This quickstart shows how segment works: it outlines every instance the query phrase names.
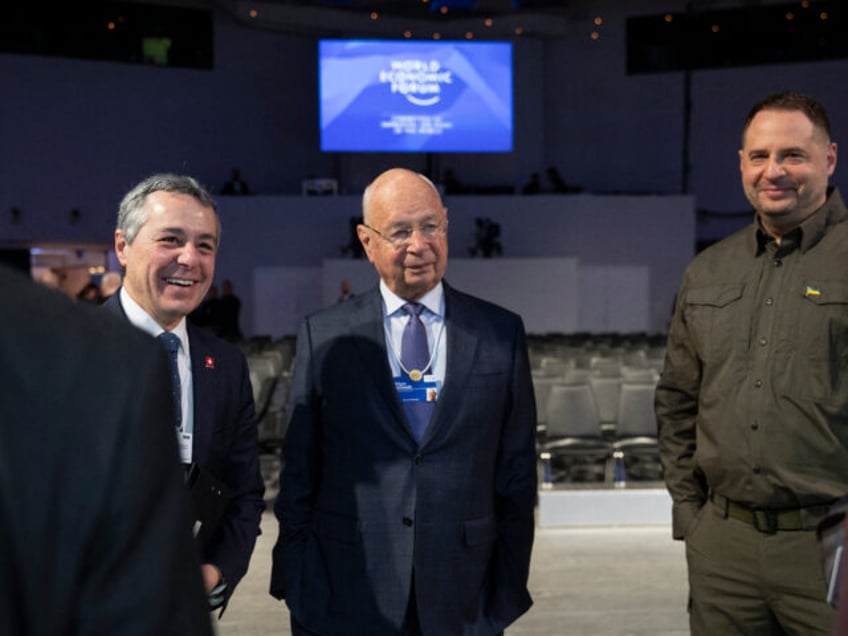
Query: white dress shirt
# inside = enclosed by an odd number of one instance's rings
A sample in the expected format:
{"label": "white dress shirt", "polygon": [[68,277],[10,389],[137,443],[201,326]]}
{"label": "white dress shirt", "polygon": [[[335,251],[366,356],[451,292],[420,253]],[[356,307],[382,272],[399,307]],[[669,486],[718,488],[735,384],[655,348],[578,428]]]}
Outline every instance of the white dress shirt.
{"label": "white dress shirt", "polygon": [[[186,320],[184,316],[179,323],[171,332],[179,338],[181,345],[177,356],[181,393],[182,427],[181,432],[191,434],[193,430],[193,398],[191,364]],[[121,287],[120,294],[121,304],[128,318],[133,325],[155,337],[164,332],[163,328],[143,309],[130,296],[124,287]]]}
{"label": "white dress shirt", "polygon": [[[431,375],[443,386],[446,373],[447,339],[448,335],[445,322],[444,303],[444,291],[441,281],[436,286],[417,301],[425,307],[420,316],[427,332],[429,349],[431,357],[430,367],[426,370],[425,375]],[[381,279],[379,287],[383,302],[384,320],[388,358],[393,377],[399,377],[401,373],[400,360],[403,330],[410,317],[401,307],[408,302],[394,294]]]}

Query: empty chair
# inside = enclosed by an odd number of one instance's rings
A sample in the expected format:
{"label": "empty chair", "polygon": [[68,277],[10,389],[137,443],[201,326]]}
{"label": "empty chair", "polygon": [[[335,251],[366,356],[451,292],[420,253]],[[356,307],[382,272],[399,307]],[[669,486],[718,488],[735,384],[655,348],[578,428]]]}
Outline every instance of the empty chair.
{"label": "empty chair", "polygon": [[249,378],[251,383],[254,402],[255,404],[259,399],[262,386],[262,382],[263,378],[261,373],[253,369],[249,369]]}
{"label": "empty chair", "polygon": [[561,382],[565,384],[584,384],[588,382],[592,374],[590,370],[586,368],[568,368],[560,378]]}
{"label": "empty chair", "polygon": [[545,375],[540,372],[533,372],[532,379],[536,403],[537,423],[537,433],[543,437],[546,431],[547,404],[551,389],[554,384],[561,382],[559,378]]}
{"label": "empty chair", "polygon": [[620,377],[622,364],[619,358],[612,357],[594,359],[591,364],[591,372],[593,376],[616,377]]}
{"label": "empty chair", "polygon": [[551,453],[551,463],[554,481],[570,480],[603,480],[606,473],[606,464],[611,456],[612,448],[604,436],[591,387],[587,382],[568,384],[554,384],[551,388],[547,401],[546,422],[546,436],[541,450]]}
{"label": "empty chair", "polygon": [[281,444],[281,419],[283,415],[274,402],[277,387],[283,375],[284,355],[278,350],[267,350],[247,356],[247,360],[254,397],[255,415],[257,424],[260,449],[263,452],[272,452]]}
{"label": "empty chair", "polygon": [[616,376],[598,375],[594,374],[590,376],[589,381],[595,400],[601,425],[605,431],[613,431],[618,417],[619,397],[621,386],[621,380],[620,376]]}
{"label": "empty chair", "polygon": [[662,475],[658,446],[657,427],[654,406],[655,380],[645,382],[637,382],[623,381],[621,385],[615,435],[614,448],[623,452],[628,478],[649,479],[660,479]]}
{"label": "empty chair", "polygon": [[562,377],[572,366],[570,362],[564,359],[559,357],[546,356],[541,358],[540,363],[540,370],[543,375],[550,377]]}
{"label": "empty chair", "polygon": [[649,367],[647,353],[645,348],[637,348],[628,351],[623,355],[622,360],[623,365],[630,367],[640,368]]}
{"label": "empty chair", "polygon": [[622,383],[645,384],[651,383],[656,384],[659,376],[658,372],[653,368],[649,366],[640,367],[622,366],[621,371]]}
{"label": "empty chair", "polygon": [[267,348],[251,357],[260,358],[266,360],[269,367],[269,373],[276,376],[280,375],[285,369],[285,354],[281,349],[271,348]]}

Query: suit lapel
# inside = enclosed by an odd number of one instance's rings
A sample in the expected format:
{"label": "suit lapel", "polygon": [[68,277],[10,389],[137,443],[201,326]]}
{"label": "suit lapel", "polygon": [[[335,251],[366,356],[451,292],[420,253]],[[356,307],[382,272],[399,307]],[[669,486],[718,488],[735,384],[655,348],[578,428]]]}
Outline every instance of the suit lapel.
{"label": "suit lapel", "polygon": [[[214,414],[216,373],[213,352],[209,351],[197,337],[192,323],[187,323],[192,371],[193,399],[193,407],[194,411],[193,424],[192,456],[194,461],[207,456],[211,440],[211,432],[213,428]],[[103,308],[127,319],[126,313],[119,300],[120,288],[104,303]]]}
{"label": "suit lapel", "polygon": [[462,298],[443,282],[445,297],[446,349],[447,353],[445,380],[429,425],[422,439],[423,445],[447,428],[454,419],[449,415],[458,411],[473,364],[478,344],[478,335],[473,323],[473,318]]}
{"label": "suit lapel", "polygon": [[383,313],[382,298],[378,288],[365,295],[359,296],[354,300],[354,310],[350,317],[350,331],[354,338],[361,356],[360,360],[365,369],[366,377],[372,377],[380,395],[386,403],[396,420],[405,426],[410,436],[412,435],[401,401],[394,386],[388,361]]}
{"label": "suit lapel", "polygon": [[193,421],[192,460],[197,462],[207,457],[210,444],[215,412],[215,390],[218,371],[213,354],[196,335],[195,329],[189,322],[188,329],[190,354],[192,367],[193,405],[194,412]]}
{"label": "suit lapel", "polygon": [[120,301],[120,295],[121,287],[106,300],[102,307],[115,315],[120,316],[128,320],[126,313]]}

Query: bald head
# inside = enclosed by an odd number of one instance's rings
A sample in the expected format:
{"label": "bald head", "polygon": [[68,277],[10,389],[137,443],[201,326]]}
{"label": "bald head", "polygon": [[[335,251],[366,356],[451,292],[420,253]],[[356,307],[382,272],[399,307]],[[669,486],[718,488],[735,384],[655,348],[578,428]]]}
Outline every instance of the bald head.
{"label": "bald head", "polygon": [[371,219],[375,206],[379,206],[381,201],[386,198],[393,199],[401,192],[406,196],[418,197],[422,200],[438,201],[438,207],[442,207],[440,194],[432,181],[422,174],[403,168],[392,168],[378,175],[366,188],[363,195],[362,203],[363,219],[367,225],[371,225]]}
{"label": "bald head", "polygon": [[447,211],[443,206],[439,192],[430,180],[418,173],[402,168],[393,168],[379,175],[366,189],[363,195],[363,224],[358,227],[358,235],[368,257],[389,289],[406,300],[417,300],[440,282],[447,264]]}

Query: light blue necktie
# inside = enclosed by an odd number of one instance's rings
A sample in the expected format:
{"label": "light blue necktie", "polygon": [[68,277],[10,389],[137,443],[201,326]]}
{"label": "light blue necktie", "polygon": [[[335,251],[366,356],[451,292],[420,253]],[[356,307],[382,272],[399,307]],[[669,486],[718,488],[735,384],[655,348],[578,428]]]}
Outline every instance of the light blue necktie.
{"label": "light blue necktie", "polygon": [[[401,309],[409,315],[409,319],[403,330],[401,346],[401,362],[407,374],[413,370],[425,372],[430,359],[430,355],[426,329],[419,316],[425,307],[418,303],[405,303]],[[436,402],[420,401],[410,401],[403,403],[406,412],[416,441],[420,441],[429,423]]]}
{"label": "light blue necktie", "polygon": [[156,337],[165,348],[168,354],[170,365],[171,377],[172,395],[175,407],[175,415],[177,427],[181,427],[181,418],[182,414],[181,403],[181,385],[178,366],[178,354],[180,346],[180,342],[179,337],[172,333],[168,332],[163,332]]}

